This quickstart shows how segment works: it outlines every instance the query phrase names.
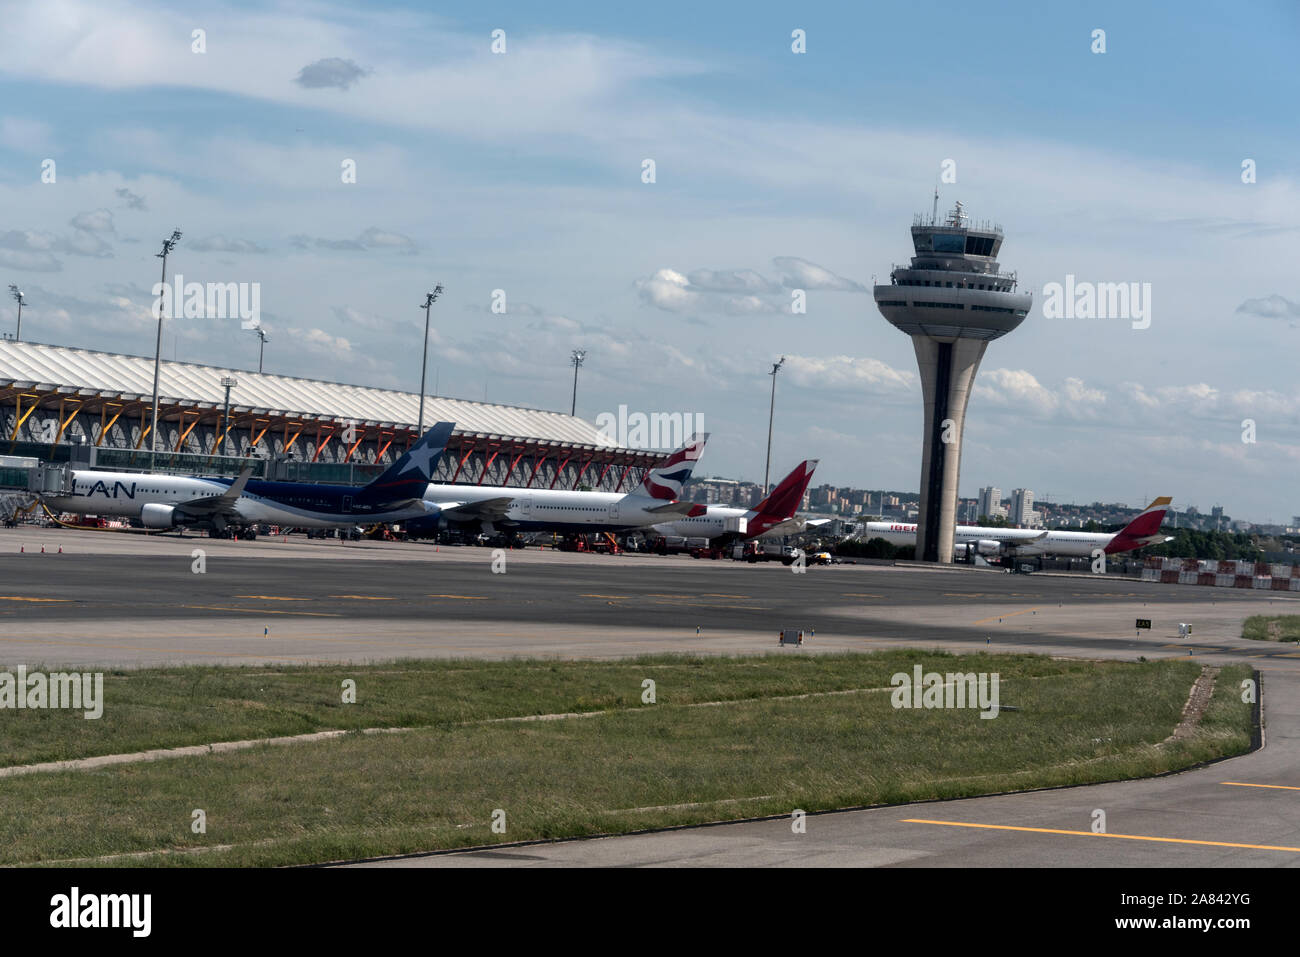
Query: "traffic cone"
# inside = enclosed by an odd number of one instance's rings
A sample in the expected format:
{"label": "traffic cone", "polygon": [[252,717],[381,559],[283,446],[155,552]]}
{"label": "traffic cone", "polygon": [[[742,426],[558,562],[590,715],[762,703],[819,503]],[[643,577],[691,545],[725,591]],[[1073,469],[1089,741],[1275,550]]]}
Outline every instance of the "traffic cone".
{"label": "traffic cone", "polygon": [[45,548],[44,544],[42,544],[41,549],[41,553],[45,553]]}

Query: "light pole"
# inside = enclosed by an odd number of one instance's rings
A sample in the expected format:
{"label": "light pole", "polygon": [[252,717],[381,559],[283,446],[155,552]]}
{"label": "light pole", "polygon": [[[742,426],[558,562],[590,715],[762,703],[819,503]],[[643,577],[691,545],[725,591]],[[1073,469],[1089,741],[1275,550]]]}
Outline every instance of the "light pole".
{"label": "light pole", "polygon": [[222,378],[221,383],[225,390],[225,400],[222,421],[222,428],[217,440],[216,449],[219,451],[223,443],[225,435],[228,431],[229,412],[230,404],[230,394],[232,389],[238,385],[238,380],[233,377],[227,376]]}
{"label": "light pole", "polygon": [[256,333],[260,340],[259,349],[259,362],[258,373],[262,374],[264,347],[266,342],[269,341],[269,336],[261,325],[255,327],[253,331]]}
{"label": "light pole", "polygon": [[578,371],[586,356],[585,350],[573,350],[571,354],[571,361],[574,367],[573,398],[571,408],[571,415],[576,415],[576,392],[578,376]]}
{"label": "light pole", "polygon": [[22,306],[26,302],[23,294],[16,284],[10,284],[9,288],[12,298],[14,298],[18,305],[18,309],[17,328],[15,337],[15,341],[21,341],[21,316]]}
{"label": "light pole", "polygon": [[[162,259],[162,277],[159,293],[159,312],[157,328],[156,353],[153,380],[152,409],[150,433],[151,443],[151,452],[156,452],[157,424],[157,411],[159,392],[159,377],[162,327],[166,285],[166,268],[167,256],[182,237],[180,230],[174,230],[171,237],[162,241],[162,250],[155,256]],[[173,310],[176,304],[172,302]]]}
{"label": "light pole", "polygon": [[772,437],[774,413],[774,401],[776,376],[785,361],[784,355],[779,361],[773,364],[773,368],[769,374],[772,378],[769,420],[769,428],[763,493],[765,497],[769,492],[768,484],[770,468],[770,454]]}
{"label": "light pole", "polygon": [[430,311],[432,305],[444,290],[440,283],[435,285],[433,292],[427,293],[426,298],[422,306],[426,313],[426,320],[422,353],[422,370],[417,431],[418,435],[423,436],[423,416],[425,400],[427,364],[427,345],[430,322]]}

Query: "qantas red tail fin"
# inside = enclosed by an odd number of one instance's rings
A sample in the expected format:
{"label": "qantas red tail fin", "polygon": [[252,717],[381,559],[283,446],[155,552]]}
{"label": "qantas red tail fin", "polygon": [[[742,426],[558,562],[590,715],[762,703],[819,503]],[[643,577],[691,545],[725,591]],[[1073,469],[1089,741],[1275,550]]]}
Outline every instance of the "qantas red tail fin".
{"label": "qantas red tail fin", "polygon": [[784,521],[794,516],[801,503],[819,460],[807,460],[800,464],[780,482],[766,498],[755,507],[755,511],[762,516]]}

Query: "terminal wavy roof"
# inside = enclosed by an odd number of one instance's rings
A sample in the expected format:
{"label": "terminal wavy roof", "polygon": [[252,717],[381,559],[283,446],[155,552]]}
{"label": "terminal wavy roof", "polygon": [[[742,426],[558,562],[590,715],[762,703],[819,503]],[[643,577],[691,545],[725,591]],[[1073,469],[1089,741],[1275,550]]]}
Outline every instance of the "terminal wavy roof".
{"label": "terminal wavy roof", "polygon": [[[159,365],[159,405],[193,404],[219,408],[224,402],[223,376],[239,380],[231,395],[231,409],[279,417],[346,421],[382,427],[415,428],[420,399],[416,393],[166,360]],[[13,388],[105,399],[151,400],[153,390],[153,358],[33,343],[4,340],[0,342],[0,390]],[[566,413],[427,395],[425,405],[425,425],[441,420],[455,421],[457,434],[494,436],[623,451],[606,440],[592,423]]]}

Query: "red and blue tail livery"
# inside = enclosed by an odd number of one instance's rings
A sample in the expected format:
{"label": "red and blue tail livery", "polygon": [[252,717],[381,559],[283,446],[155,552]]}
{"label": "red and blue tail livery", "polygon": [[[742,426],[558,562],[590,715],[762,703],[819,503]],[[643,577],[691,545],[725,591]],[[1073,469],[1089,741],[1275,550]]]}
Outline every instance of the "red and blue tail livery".
{"label": "red and blue tail livery", "polygon": [[666,461],[647,472],[641,484],[640,493],[656,499],[671,501],[678,499],[686,482],[690,477],[702,453],[709,437],[708,433],[690,438],[683,446],[672,453]]}

